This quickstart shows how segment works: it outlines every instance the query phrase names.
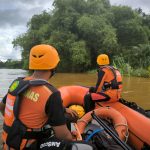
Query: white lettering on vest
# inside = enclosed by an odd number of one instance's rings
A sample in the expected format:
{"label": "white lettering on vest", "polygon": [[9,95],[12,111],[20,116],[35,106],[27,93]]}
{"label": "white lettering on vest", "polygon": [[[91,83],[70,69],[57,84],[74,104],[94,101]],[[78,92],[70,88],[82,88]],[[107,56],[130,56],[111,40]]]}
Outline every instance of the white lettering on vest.
{"label": "white lettering on vest", "polygon": [[47,142],[42,144],[41,143],[40,148],[47,147],[59,147],[61,142]]}
{"label": "white lettering on vest", "polygon": [[37,102],[39,98],[40,94],[39,96],[39,93],[36,93],[30,90],[27,90],[24,94],[24,96],[34,102]]}

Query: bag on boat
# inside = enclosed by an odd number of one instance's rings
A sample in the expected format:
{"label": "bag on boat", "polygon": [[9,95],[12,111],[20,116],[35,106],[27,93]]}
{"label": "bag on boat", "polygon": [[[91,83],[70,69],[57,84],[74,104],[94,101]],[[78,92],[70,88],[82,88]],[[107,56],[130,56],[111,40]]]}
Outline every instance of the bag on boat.
{"label": "bag on boat", "polygon": [[[85,139],[90,142],[91,140],[92,144],[93,144],[98,148],[96,149],[105,150],[123,150],[123,149],[120,145],[119,146],[116,142],[101,126],[94,124],[89,124],[91,125],[87,125],[89,126],[87,127],[85,135],[86,135]],[[111,125],[111,129],[115,132],[116,132],[115,130]],[[110,124],[109,125],[110,127]]]}

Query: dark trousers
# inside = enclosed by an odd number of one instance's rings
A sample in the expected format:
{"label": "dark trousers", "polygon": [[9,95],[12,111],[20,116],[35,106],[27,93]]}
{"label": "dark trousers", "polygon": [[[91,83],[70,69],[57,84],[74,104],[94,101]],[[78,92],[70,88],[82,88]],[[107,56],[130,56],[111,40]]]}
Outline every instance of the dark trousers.
{"label": "dark trousers", "polygon": [[90,94],[86,94],[84,97],[84,105],[85,113],[86,113],[93,110],[95,107],[95,103],[96,102],[92,101],[91,96]]}

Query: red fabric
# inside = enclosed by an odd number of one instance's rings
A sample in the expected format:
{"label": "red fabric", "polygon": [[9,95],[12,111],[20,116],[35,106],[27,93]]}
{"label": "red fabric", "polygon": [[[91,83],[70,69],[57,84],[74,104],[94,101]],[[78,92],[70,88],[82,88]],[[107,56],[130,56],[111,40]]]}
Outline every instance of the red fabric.
{"label": "red fabric", "polygon": [[97,101],[98,100],[102,100],[106,99],[106,97],[102,95],[95,93],[91,93],[91,96],[92,100]]}

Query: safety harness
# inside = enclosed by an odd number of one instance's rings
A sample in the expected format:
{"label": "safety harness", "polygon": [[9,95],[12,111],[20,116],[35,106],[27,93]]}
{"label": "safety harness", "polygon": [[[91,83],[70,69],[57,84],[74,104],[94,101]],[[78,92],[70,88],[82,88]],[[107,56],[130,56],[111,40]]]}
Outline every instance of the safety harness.
{"label": "safety harness", "polygon": [[14,116],[14,120],[12,124],[12,126],[9,126],[4,123],[3,126],[3,130],[7,133],[6,144],[10,147],[15,148],[16,150],[20,149],[20,144],[21,144],[23,139],[27,139],[26,144],[29,139],[39,139],[39,138],[47,136],[45,133],[52,134],[53,132],[51,127],[49,127],[49,133],[45,128],[46,126],[43,127],[39,129],[35,129],[29,128],[21,122],[22,121],[18,118],[19,114],[19,109],[21,102],[22,98],[21,97],[22,95],[29,87],[38,86],[44,85],[48,87],[52,92],[56,91],[56,89],[46,81],[44,80],[23,80],[23,78],[18,78],[11,84],[16,86],[16,82],[17,83],[17,87],[10,86],[10,88],[8,92],[8,94],[12,94],[11,95],[16,97],[15,100],[13,110]]}
{"label": "safety harness", "polygon": [[111,70],[114,76],[114,79],[109,82],[104,82],[104,84],[102,88],[104,91],[105,91],[111,88],[112,89],[119,89],[119,85],[123,84],[121,83],[123,82],[119,82],[118,83],[116,74],[115,70],[118,70],[111,66],[106,66],[102,68],[107,68]]}

